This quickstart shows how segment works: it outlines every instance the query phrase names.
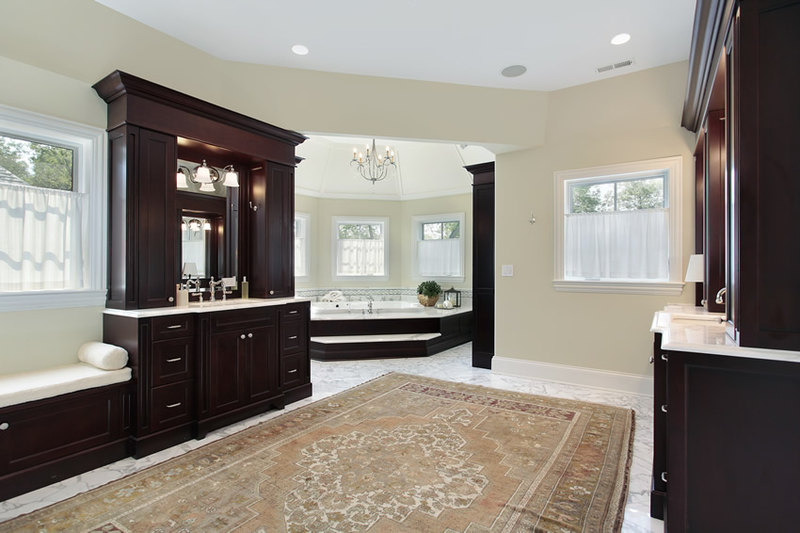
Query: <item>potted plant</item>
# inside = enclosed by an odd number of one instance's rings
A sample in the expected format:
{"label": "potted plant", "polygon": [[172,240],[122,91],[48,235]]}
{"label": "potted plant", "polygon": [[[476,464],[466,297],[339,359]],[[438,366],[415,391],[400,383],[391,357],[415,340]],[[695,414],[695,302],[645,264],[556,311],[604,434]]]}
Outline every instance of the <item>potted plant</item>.
{"label": "potted plant", "polygon": [[418,300],[422,305],[427,307],[435,305],[442,290],[440,285],[435,281],[431,280],[429,281],[425,281],[419,284],[417,288]]}

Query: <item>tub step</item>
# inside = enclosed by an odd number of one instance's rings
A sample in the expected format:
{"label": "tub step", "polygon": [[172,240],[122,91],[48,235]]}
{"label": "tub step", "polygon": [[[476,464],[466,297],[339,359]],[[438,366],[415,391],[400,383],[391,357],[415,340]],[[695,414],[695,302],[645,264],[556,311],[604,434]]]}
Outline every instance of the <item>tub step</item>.
{"label": "tub step", "polygon": [[375,358],[394,358],[427,356],[437,352],[437,342],[441,341],[442,333],[404,333],[396,334],[354,335],[330,336],[314,336],[310,338],[310,355],[312,359],[323,360],[345,360]]}

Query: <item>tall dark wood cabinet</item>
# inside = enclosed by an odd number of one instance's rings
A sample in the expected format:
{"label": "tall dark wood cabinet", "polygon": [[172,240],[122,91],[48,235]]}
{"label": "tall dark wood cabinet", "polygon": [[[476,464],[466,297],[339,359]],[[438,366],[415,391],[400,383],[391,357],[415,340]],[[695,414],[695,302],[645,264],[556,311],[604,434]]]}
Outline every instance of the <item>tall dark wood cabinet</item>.
{"label": "tall dark wood cabinet", "polygon": [[491,368],[491,360],[494,354],[494,322],[495,314],[494,281],[494,240],[495,220],[494,161],[465,167],[473,176],[473,320],[472,363],[474,367]]}
{"label": "tall dark wood cabinet", "polygon": [[250,178],[251,231],[250,238],[251,260],[251,296],[269,298],[288,297],[294,295],[294,265],[293,254],[287,254],[282,251],[294,247],[294,168],[286,165],[269,162],[265,167],[253,168]]}
{"label": "tall dark wood cabinet", "polygon": [[[796,0],[698,0],[697,5],[686,102],[684,107],[683,126],[697,132],[706,123],[708,139],[721,139],[723,152],[711,155],[719,158],[709,162],[711,168],[724,166],[724,195],[719,198],[720,187],[706,191],[706,215],[724,221],[724,251],[720,252],[717,239],[707,232],[707,276],[718,276],[720,267],[724,265],[726,295],[724,309],[727,315],[729,336],[740,346],[800,351],[800,275],[800,244],[793,230],[800,215],[800,183],[796,171],[797,137],[795,125],[800,121],[800,28],[800,2]],[[709,286],[707,294],[712,311],[717,288]],[[715,103],[715,94],[723,94],[723,108]]]}
{"label": "tall dark wood cabinet", "polygon": [[800,214],[800,182],[797,171],[798,138],[796,126],[800,117],[800,2],[783,0],[741,0],[728,37],[731,118],[728,125],[732,145],[729,160],[730,227],[729,291],[731,298],[730,321],[734,336],[740,345],[787,350],[800,350],[800,242],[795,231]]}
{"label": "tall dark wood cabinet", "polygon": [[109,131],[109,140],[112,164],[110,174],[109,232],[110,246],[108,307],[128,309],[161,307],[174,305],[175,287],[175,242],[176,236],[174,216],[175,191],[176,137],[147,129],[125,125]]}

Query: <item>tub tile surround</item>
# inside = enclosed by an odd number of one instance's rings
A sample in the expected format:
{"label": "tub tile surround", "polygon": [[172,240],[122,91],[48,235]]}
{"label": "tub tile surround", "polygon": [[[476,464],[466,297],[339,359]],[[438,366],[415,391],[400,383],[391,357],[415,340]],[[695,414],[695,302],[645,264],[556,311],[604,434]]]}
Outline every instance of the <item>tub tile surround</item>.
{"label": "tub tile surround", "polygon": [[[542,380],[528,379],[494,374],[489,370],[471,367],[471,344],[465,344],[426,358],[326,362],[312,361],[313,396],[287,406],[286,412],[340,392],[389,372],[402,372],[520,392],[609,404],[634,409],[636,413],[634,447],[629,491],[622,531],[628,533],[663,532],[663,522],[651,519],[649,515],[652,450],[652,397],[595,388],[576,386]],[[191,440],[140,459],[128,458],[24,495],[0,503],[0,520],[6,520],[44,507],[198,448],[203,445],[280,415],[282,411],[272,411],[211,432],[203,441]]]}

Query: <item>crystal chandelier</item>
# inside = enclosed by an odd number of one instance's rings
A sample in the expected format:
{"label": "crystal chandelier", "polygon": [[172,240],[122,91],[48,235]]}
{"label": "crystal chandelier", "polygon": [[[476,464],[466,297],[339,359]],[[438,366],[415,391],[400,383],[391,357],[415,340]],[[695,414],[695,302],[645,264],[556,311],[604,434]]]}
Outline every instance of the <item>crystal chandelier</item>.
{"label": "crystal chandelier", "polygon": [[365,148],[365,153],[360,153],[355,147],[353,151],[353,158],[350,162],[351,166],[357,165],[357,170],[364,179],[371,181],[373,185],[378,181],[381,181],[388,177],[390,168],[397,168],[394,152],[387,145],[385,155],[377,153],[375,139],[373,139],[371,147],[367,144]]}

